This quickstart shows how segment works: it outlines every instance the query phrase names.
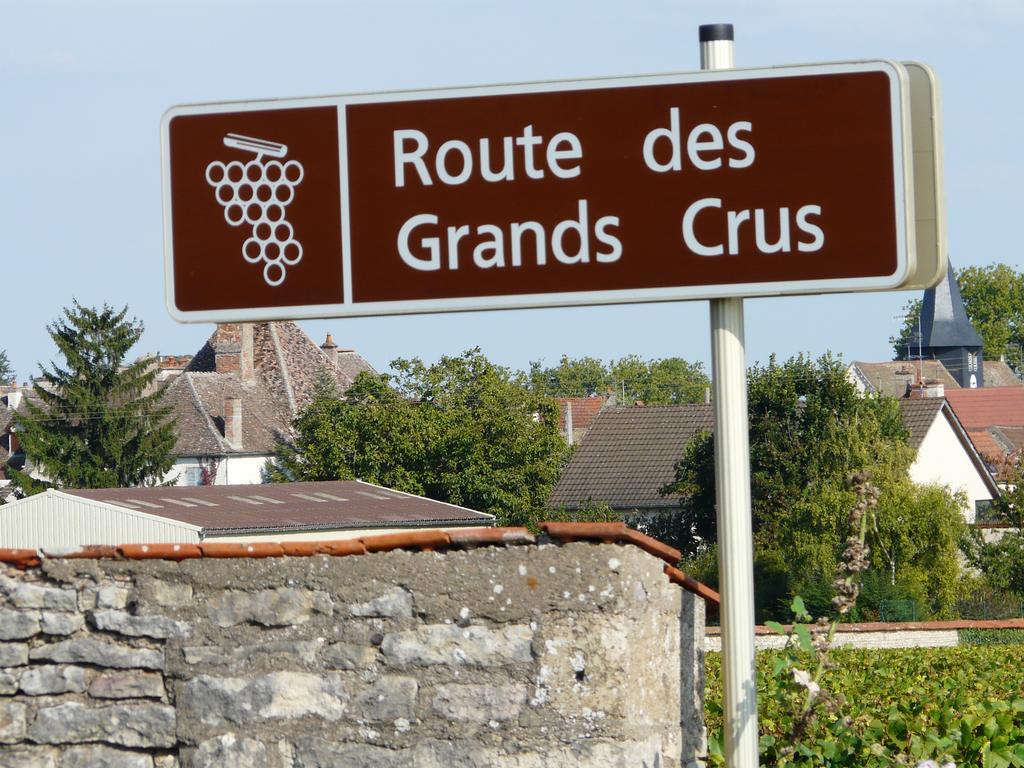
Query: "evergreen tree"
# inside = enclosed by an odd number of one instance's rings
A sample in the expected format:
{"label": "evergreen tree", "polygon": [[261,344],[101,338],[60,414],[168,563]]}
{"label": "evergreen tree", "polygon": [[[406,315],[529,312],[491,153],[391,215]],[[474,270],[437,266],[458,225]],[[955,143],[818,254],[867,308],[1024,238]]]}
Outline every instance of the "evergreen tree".
{"label": "evergreen tree", "polygon": [[75,301],[73,307],[64,309],[63,317],[46,328],[65,361],[64,367],[51,362],[50,368],[41,365],[42,377],[34,384],[34,397],[27,398],[19,418],[19,434],[26,454],[54,484],[80,488],[123,487],[154,484],[170,469],[175,439],[169,417],[170,409],[161,403],[162,390],[154,387],[156,372],[145,358],[123,366],[126,354],[142,335],[144,325],[136,319],[126,319],[127,307],[117,312],[106,304],[100,310],[84,307]]}
{"label": "evergreen tree", "polygon": [[10,382],[14,376],[14,370],[11,368],[9,360],[5,350],[0,350],[0,384],[6,384]]}

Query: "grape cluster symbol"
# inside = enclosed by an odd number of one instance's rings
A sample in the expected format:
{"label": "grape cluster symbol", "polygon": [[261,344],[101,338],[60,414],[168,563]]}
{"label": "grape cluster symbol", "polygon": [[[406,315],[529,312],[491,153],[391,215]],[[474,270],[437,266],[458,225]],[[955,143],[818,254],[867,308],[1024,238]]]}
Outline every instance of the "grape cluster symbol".
{"label": "grape cluster symbol", "polygon": [[255,154],[255,158],[244,163],[236,160],[228,162],[212,161],[207,165],[205,175],[207,182],[214,188],[216,200],[223,208],[226,222],[233,227],[251,226],[251,236],[245,240],[241,250],[244,260],[252,265],[263,263],[263,278],[272,288],[281,285],[286,278],[287,268],[295,265],[302,259],[303,249],[286,217],[286,207],[294,200],[295,190],[304,177],[304,166],[294,159],[282,162],[289,150],[285,144],[229,133],[224,139],[225,146]]}

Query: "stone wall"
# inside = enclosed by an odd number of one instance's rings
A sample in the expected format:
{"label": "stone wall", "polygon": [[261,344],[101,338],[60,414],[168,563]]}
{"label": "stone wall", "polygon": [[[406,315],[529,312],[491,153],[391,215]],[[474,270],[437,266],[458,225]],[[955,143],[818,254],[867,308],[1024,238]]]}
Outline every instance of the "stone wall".
{"label": "stone wall", "polygon": [[704,607],[701,599],[668,581],[659,560],[635,546],[583,542],[435,551],[399,551],[347,557],[197,558],[186,560],[47,557],[36,567],[0,570],[0,768],[453,768],[495,766],[499,768],[674,768],[689,765],[704,752],[702,716]]}

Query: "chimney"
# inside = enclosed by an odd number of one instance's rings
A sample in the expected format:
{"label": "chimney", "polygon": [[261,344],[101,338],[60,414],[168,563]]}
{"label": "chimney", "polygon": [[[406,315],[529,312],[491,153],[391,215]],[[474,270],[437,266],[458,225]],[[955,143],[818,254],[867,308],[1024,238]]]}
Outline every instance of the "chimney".
{"label": "chimney", "polygon": [[251,381],[254,377],[254,352],[253,337],[254,329],[252,323],[241,323],[241,338],[240,359],[241,379],[244,381]]}
{"label": "chimney", "polygon": [[215,357],[215,372],[220,373],[241,373],[241,325],[236,323],[228,324],[218,324],[212,340],[212,344]]}
{"label": "chimney", "polygon": [[231,447],[237,450],[242,450],[242,404],[240,398],[236,397],[229,397],[225,399],[224,418],[224,436]]}
{"label": "chimney", "polygon": [[573,426],[572,405],[571,401],[567,401],[565,405],[565,433],[567,444],[571,446],[574,444],[573,433]]}
{"label": "chimney", "polygon": [[328,333],[325,341],[321,346],[332,366],[336,368],[338,360],[338,347],[333,341],[332,335]]}

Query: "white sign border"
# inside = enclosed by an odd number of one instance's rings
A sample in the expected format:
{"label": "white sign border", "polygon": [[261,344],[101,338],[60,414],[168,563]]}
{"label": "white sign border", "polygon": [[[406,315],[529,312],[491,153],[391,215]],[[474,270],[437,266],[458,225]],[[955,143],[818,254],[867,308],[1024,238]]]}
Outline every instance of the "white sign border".
{"label": "white sign border", "polygon": [[[161,122],[161,141],[165,299],[169,314],[178,322],[226,322],[371,316],[531,308],[546,308],[711,299],[730,297],[744,298],[888,290],[900,289],[915,273],[915,230],[910,135],[910,104],[908,74],[901,63],[883,59],[831,63],[574,80],[339,95],[335,96],[231,102],[175,106],[165,112]],[[345,109],[348,105],[584,90],[609,89],[640,86],[856,73],[880,72],[889,76],[892,138],[897,266],[892,274],[873,277],[608,290],[354,303],[352,297]],[[179,310],[175,303],[169,130],[171,121],[178,116],[329,106],[338,108],[340,182],[342,193],[342,252],[344,284],[343,303],[333,304],[240,308],[216,310]]]}

